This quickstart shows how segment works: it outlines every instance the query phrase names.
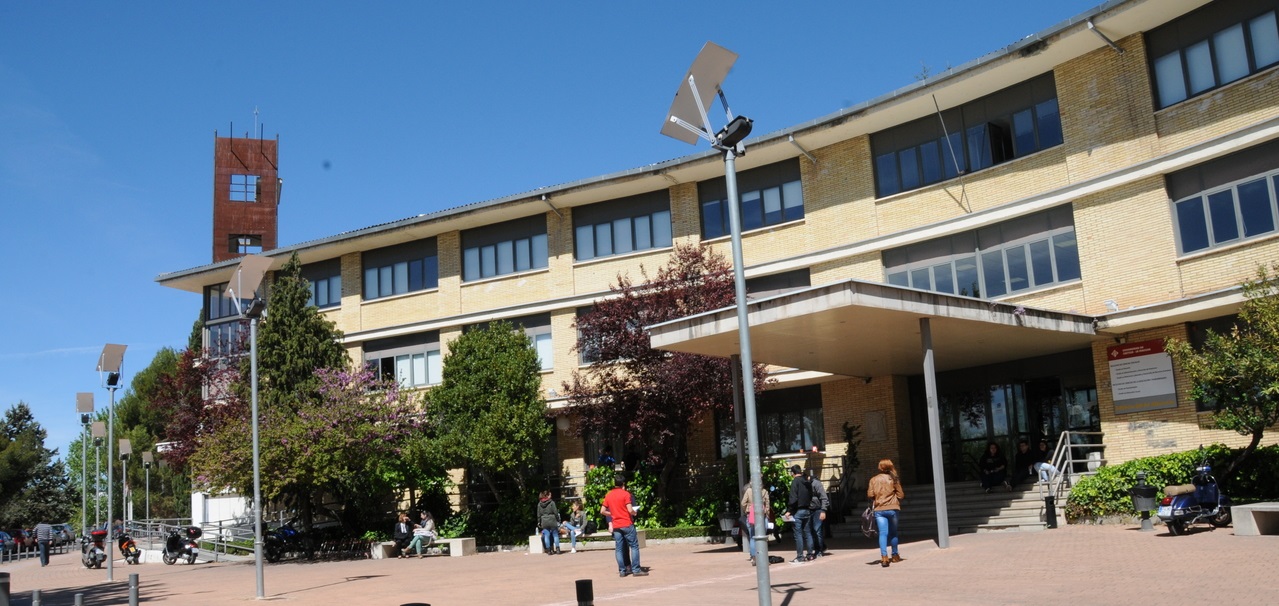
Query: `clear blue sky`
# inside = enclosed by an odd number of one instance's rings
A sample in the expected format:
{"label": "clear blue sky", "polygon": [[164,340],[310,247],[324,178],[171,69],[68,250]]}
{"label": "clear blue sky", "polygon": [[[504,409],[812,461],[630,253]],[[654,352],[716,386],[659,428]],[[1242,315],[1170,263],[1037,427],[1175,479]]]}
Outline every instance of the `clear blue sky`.
{"label": "clear blue sky", "polygon": [[268,137],[281,136],[280,174],[284,181],[279,243],[286,245],[410,216],[629,169],[702,151],[657,134],[680,79],[703,44],[709,39],[741,55],[724,87],[735,112],[753,117],[758,134],[817,118],[912,83],[925,64],[935,73],[971,60],[1083,12],[1101,0],[1013,0],[869,2],[386,2],[55,2],[0,2],[0,289],[0,410],[25,400],[50,434],[49,445],[64,450],[79,429],[74,393],[93,391],[100,410],[108,401],[94,368],[103,343],[127,343],[126,381],[164,346],[182,348],[199,310],[200,296],[158,286],[156,275],[210,263],[213,136],[253,131],[255,106]]}

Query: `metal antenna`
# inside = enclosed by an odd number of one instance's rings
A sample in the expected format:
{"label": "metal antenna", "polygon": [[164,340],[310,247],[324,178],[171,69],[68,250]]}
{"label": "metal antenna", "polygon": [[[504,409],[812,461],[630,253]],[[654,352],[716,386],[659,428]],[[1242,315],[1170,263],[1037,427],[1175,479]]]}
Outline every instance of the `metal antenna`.
{"label": "metal antenna", "polygon": [[259,111],[257,106],[255,105],[254,111],[253,111],[255,123],[254,132],[256,135],[257,133],[260,139],[261,135],[259,130],[258,121]]}

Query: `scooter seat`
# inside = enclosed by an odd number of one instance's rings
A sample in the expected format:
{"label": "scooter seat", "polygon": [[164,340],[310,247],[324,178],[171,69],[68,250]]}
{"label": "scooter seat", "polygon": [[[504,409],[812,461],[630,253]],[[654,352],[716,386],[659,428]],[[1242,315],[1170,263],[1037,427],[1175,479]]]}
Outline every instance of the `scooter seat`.
{"label": "scooter seat", "polygon": [[1193,494],[1197,488],[1191,484],[1186,484],[1184,485],[1178,485],[1166,486],[1164,490],[1165,496],[1175,496],[1185,494]]}

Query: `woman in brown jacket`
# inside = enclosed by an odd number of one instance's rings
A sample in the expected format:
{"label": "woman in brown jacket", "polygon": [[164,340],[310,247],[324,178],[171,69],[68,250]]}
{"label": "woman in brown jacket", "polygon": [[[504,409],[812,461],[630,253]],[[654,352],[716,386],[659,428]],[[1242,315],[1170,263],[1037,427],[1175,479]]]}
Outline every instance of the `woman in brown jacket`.
{"label": "woman in brown jacket", "polygon": [[[870,479],[867,493],[871,503],[877,525],[882,567],[888,567],[890,562],[901,562],[898,550],[898,518],[900,510],[900,501],[905,496],[892,460],[884,459],[878,462],[879,473]],[[891,558],[887,549],[891,543]]]}

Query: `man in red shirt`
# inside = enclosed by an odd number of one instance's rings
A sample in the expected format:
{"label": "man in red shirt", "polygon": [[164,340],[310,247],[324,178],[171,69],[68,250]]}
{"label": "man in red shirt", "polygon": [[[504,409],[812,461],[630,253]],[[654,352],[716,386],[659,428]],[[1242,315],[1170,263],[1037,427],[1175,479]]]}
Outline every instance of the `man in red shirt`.
{"label": "man in red shirt", "polygon": [[[624,577],[630,574],[634,576],[647,576],[647,572],[641,568],[637,533],[633,523],[633,515],[636,510],[633,504],[633,497],[625,488],[625,478],[619,474],[615,479],[615,487],[607,493],[602,503],[601,512],[604,516],[611,516],[613,533],[615,541],[615,555],[620,577]],[[629,543],[631,568],[628,572],[624,559],[624,550]]]}

